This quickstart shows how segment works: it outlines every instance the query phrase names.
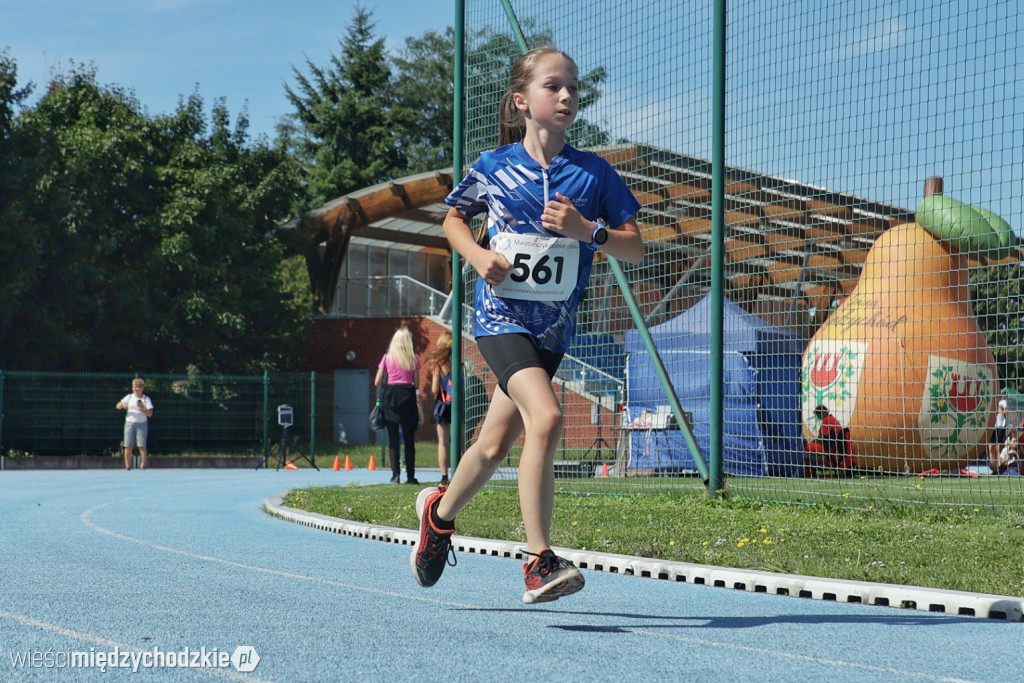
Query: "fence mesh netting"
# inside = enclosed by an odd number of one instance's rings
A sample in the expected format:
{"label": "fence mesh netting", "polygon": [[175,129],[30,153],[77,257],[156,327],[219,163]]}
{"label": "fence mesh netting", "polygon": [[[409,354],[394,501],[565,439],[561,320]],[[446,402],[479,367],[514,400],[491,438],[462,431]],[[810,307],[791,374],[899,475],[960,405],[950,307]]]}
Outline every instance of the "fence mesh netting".
{"label": "fence mesh netting", "polygon": [[[465,161],[496,145],[498,104],[513,60],[520,54],[519,27],[527,45],[552,44],[568,52],[579,65],[581,105],[569,142],[604,156],[627,182],[643,206],[636,217],[649,250],[643,263],[622,269],[705,459],[712,429],[721,429],[721,463],[730,492],[753,498],[870,507],[891,502],[991,506],[1021,503],[1022,489],[1016,468],[998,461],[1024,410],[1020,224],[1024,186],[1024,91],[1021,86],[1024,7],[1015,2],[943,3],[729,3],[725,34],[725,152],[721,297],[712,296],[712,166],[716,51],[713,3],[623,3],[604,0],[528,1],[469,0],[466,6]],[[578,337],[554,383],[564,402],[566,428],[555,466],[561,490],[627,492],[668,489],[703,494],[703,484],[654,366],[606,258],[599,256],[578,318]],[[494,386],[467,330],[469,440],[487,400],[473,382]],[[712,413],[711,315],[722,306],[722,419]],[[518,451],[514,450],[495,485],[511,485]],[[1006,408],[1006,429],[996,429],[1000,403]],[[465,273],[468,306],[476,273]]]}
{"label": "fence mesh netting", "polygon": [[[315,443],[330,444],[332,440],[332,408],[333,380],[332,375],[269,372],[263,375],[145,375],[145,393],[153,398],[158,427],[149,432],[148,447],[158,455],[222,454],[273,456],[280,445],[278,406],[292,406],[289,440],[294,453],[315,457]],[[125,414],[114,406],[130,393],[133,374],[11,371],[0,371],[0,407],[3,415],[0,452],[7,456],[29,455],[66,456],[119,454],[123,446],[122,437]]]}

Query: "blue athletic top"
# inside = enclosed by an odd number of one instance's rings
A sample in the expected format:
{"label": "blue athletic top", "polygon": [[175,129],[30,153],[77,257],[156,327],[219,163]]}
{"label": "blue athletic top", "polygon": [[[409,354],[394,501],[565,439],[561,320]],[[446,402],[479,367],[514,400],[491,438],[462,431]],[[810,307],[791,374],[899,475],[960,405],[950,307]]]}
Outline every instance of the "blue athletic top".
{"label": "blue athletic top", "polygon": [[439,384],[440,396],[441,400],[446,404],[450,405],[452,401],[452,375],[450,373],[440,378]]}
{"label": "blue athletic top", "polygon": [[[486,210],[490,249],[511,248],[516,268],[509,278],[527,280],[532,277],[542,284],[564,277],[571,283],[571,274],[562,272],[558,267],[562,262],[558,256],[543,256],[535,252],[515,252],[516,246],[508,247],[510,233],[550,238],[558,235],[541,227],[540,217],[545,205],[559,193],[569,198],[583,216],[590,221],[602,220],[610,229],[618,227],[636,214],[641,206],[625,183],[607,161],[595,154],[577,150],[566,144],[546,170],[524,150],[522,143],[515,143],[482,154],[459,185],[446,198],[446,203],[470,218]],[[594,248],[591,244],[563,238],[573,252],[578,251],[575,287],[559,300],[536,300],[528,294],[521,298],[499,295],[480,277],[476,282],[474,332],[477,337],[511,333],[531,334],[542,347],[555,352],[566,352],[575,332],[576,310],[588,280],[593,260]]]}

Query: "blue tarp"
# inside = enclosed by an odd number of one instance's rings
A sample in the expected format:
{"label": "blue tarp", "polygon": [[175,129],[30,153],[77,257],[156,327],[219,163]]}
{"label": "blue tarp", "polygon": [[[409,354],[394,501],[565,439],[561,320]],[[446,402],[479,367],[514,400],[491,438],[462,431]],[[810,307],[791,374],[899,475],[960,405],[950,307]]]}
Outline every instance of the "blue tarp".
{"label": "blue tarp", "polygon": [[[731,475],[801,476],[803,447],[800,396],[801,357],[807,342],[799,335],[771,325],[726,299],[724,303],[724,470]],[[710,337],[711,303],[709,295],[679,316],[649,329],[684,410],[693,414],[695,440],[708,461],[710,412]],[[697,469],[679,431],[631,431],[630,468],[670,472],[688,472]],[[640,416],[641,412],[669,404],[637,331],[629,331],[625,339],[628,415],[631,420]]]}

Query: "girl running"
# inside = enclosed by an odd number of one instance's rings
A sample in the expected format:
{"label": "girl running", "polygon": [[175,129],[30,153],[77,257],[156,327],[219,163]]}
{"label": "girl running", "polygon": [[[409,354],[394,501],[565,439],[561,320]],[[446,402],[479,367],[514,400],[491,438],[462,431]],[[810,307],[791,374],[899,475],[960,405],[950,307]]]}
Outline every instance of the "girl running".
{"label": "girl running", "polygon": [[[554,497],[554,455],[563,430],[562,411],[551,381],[575,332],[575,313],[588,279],[597,248],[627,262],[640,263],[646,251],[634,218],[640,205],[614,169],[599,156],[574,149],[566,143],[566,133],[579,109],[578,68],[569,56],[553,47],[533,48],[515,62],[501,105],[498,148],[481,156],[446,201],[450,208],[443,225],[448,242],[478,273],[475,294],[474,332],[479,350],[499,381],[476,442],[464,453],[447,489],[429,488],[419,493],[415,507],[420,518],[420,537],[410,559],[415,579],[426,588],[438,582],[448,560],[456,515],[487,482],[520,436],[525,434],[518,473],[519,498],[530,560],[525,566],[525,603],[547,602],[577,592],[584,586],[584,577],[572,563],[555,555],[549,546]],[[471,217],[487,211],[488,248],[476,244],[470,225]]]}

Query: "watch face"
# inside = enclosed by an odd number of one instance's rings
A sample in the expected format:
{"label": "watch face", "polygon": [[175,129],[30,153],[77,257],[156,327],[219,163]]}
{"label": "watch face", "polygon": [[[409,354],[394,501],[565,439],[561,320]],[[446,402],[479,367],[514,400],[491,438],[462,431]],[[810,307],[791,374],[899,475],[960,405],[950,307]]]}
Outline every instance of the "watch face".
{"label": "watch face", "polygon": [[607,241],[608,237],[608,233],[606,228],[600,227],[595,230],[593,234],[593,242],[598,245],[603,245]]}

